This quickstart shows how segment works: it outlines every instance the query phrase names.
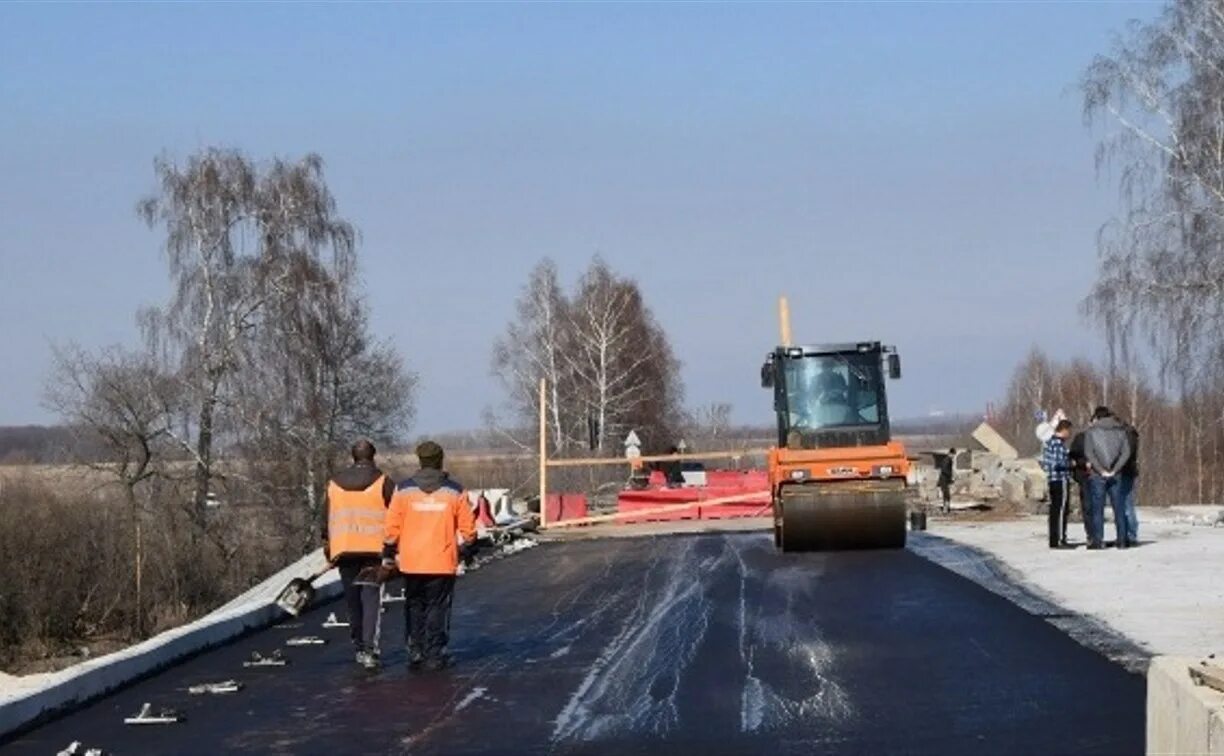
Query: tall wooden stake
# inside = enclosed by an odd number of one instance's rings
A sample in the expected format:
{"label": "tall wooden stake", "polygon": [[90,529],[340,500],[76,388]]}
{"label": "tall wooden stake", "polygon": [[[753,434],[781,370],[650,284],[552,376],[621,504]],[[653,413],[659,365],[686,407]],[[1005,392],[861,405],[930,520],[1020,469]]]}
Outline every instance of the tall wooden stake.
{"label": "tall wooden stake", "polygon": [[547,525],[547,435],[546,412],[546,379],[541,378],[539,384],[539,485],[540,507],[540,523],[542,527]]}
{"label": "tall wooden stake", "polygon": [[792,345],[788,299],[784,296],[780,296],[778,304],[780,328],[781,346],[788,347]]}

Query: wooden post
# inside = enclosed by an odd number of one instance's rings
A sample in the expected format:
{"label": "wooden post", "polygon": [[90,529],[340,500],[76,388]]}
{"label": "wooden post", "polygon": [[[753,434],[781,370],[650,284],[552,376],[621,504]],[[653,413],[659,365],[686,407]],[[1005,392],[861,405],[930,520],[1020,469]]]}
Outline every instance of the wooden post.
{"label": "wooden post", "polygon": [[547,527],[547,434],[546,411],[546,379],[541,378],[539,384],[539,485],[540,507],[540,527]]}
{"label": "wooden post", "polygon": [[778,303],[781,346],[788,347],[792,344],[788,301],[786,296],[781,296]]}

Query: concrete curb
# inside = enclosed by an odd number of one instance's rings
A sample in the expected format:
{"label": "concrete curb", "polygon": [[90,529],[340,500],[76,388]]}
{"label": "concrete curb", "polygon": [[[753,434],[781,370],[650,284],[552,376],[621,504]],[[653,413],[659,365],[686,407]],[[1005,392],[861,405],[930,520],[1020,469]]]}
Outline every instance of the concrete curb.
{"label": "concrete curb", "polygon": [[[222,645],[246,633],[267,627],[284,618],[286,614],[272,602],[289,579],[311,573],[310,564],[321,565],[321,552],[315,552],[282,570],[215,611],[189,624],[169,630],[131,647],[46,675],[40,675],[26,682],[28,687],[18,688],[0,696],[0,739],[12,735],[206,650]],[[329,600],[340,595],[342,589],[337,574],[333,570],[316,581],[316,602]],[[15,682],[20,686],[24,680],[18,678]]]}

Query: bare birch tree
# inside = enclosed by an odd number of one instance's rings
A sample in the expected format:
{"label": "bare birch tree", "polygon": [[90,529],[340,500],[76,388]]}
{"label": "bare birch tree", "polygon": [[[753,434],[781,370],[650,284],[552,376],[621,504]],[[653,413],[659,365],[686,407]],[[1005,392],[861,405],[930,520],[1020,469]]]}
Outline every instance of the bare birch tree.
{"label": "bare birch tree", "polygon": [[589,447],[598,452],[620,451],[619,440],[632,428],[657,449],[670,443],[683,415],[679,367],[664,332],[644,302],[636,282],[618,276],[598,257],[583,275],[573,296],[567,296],[560,286],[555,265],[546,260],[533,271],[517,303],[516,318],[493,347],[493,369],[507,390],[511,411],[522,428],[533,428],[538,411],[538,381],[545,377],[549,388],[547,424],[554,452]]}
{"label": "bare birch tree", "polygon": [[561,287],[556,266],[552,260],[546,258],[533,269],[516,303],[516,319],[509,324],[505,333],[494,342],[492,369],[506,391],[515,416],[533,428],[531,421],[539,414],[538,383],[542,377],[547,383],[546,419],[553,453],[565,453],[575,442],[568,419],[571,408],[572,373],[562,355],[570,346],[569,313],[570,304]]}
{"label": "bare birch tree", "polygon": [[281,292],[293,271],[295,258],[320,259],[329,252],[335,269],[351,270],[356,233],[352,226],[335,215],[335,204],[323,178],[321,158],[311,154],[297,163],[275,160],[263,170],[238,151],[210,148],[191,156],[182,167],[164,158],[154,162],[160,191],[138,203],[138,212],[150,227],[163,227],[166,234],[164,249],[175,291],[167,307],[147,312],[145,330],[155,348],[174,350],[179,363],[179,374],[195,408],[191,429],[195,439],[179,439],[194,460],[193,499],[197,526],[203,528],[209,487],[214,474],[214,443],[220,406],[228,402],[227,383],[239,366],[241,354],[267,303]]}
{"label": "bare birch tree", "polygon": [[1173,0],[1159,18],[1145,25],[1135,21],[1109,54],[1098,56],[1083,77],[1084,109],[1088,123],[1106,122],[1115,128],[1099,145],[1098,166],[1118,169],[1122,213],[1103,228],[1100,235],[1101,275],[1086,303],[1086,311],[1101,324],[1109,340],[1113,359],[1121,359],[1127,372],[1133,372],[1131,337],[1144,336],[1160,360],[1161,375],[1174,380],[1183,391],[1208,364],[1224,361],[1224,9],[1217,0]]}
{"label": "bare birch tree", "polygon": [[284,279],[285,289],[270,300],[266,315],[251,337],[235,380],[240,389],[234,403],[241,424],[237,431],[248,463],[257,462],[262,473],[258,478],[267,500],[276,501],[282,494],[303,504],[302,537],[313,538],[313,525],[320,515],[323,489],[339,452],[358,436],[389,442],[403,437],[409,429],[414,412],[413,398],[416,380],[391,346],[371,340],[365,308],[352,290],[353,278],[308,257],[297,257],[295,271]]}

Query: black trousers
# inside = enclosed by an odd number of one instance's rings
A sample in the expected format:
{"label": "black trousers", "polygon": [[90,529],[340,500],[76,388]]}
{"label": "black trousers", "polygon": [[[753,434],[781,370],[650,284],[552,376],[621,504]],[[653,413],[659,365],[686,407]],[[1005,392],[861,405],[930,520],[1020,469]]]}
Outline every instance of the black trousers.
{"label": "black trousers", "polygon": [[1071,488],[1071,481],[1053,480],[1049,482],[1050,503],[1048,512],[1049,546],[1055,547],[1066,541]]}
{"label": "black trousers", "polygon": [[455,580],[455,575],[421,575],[405,574],[405,616],[407,643],[410,657],[419,653],[424,659],[439,658],[444,654],[449,638],[449,626]]}
{"label": "black trousers", "polygon": [[949,508],[951,500],[951,483],[941,481],[937,484],[942,496],[943,509],[946,510]]}
{"label": "black trousers", "polygon": [[361,570],[368,567],[377,567],[380,563],[380,557],[342,557],[338,565],[347,607],[351,638],[358,650],[378,651],[381,593],[379,585],[355,585],[354,581]]}

